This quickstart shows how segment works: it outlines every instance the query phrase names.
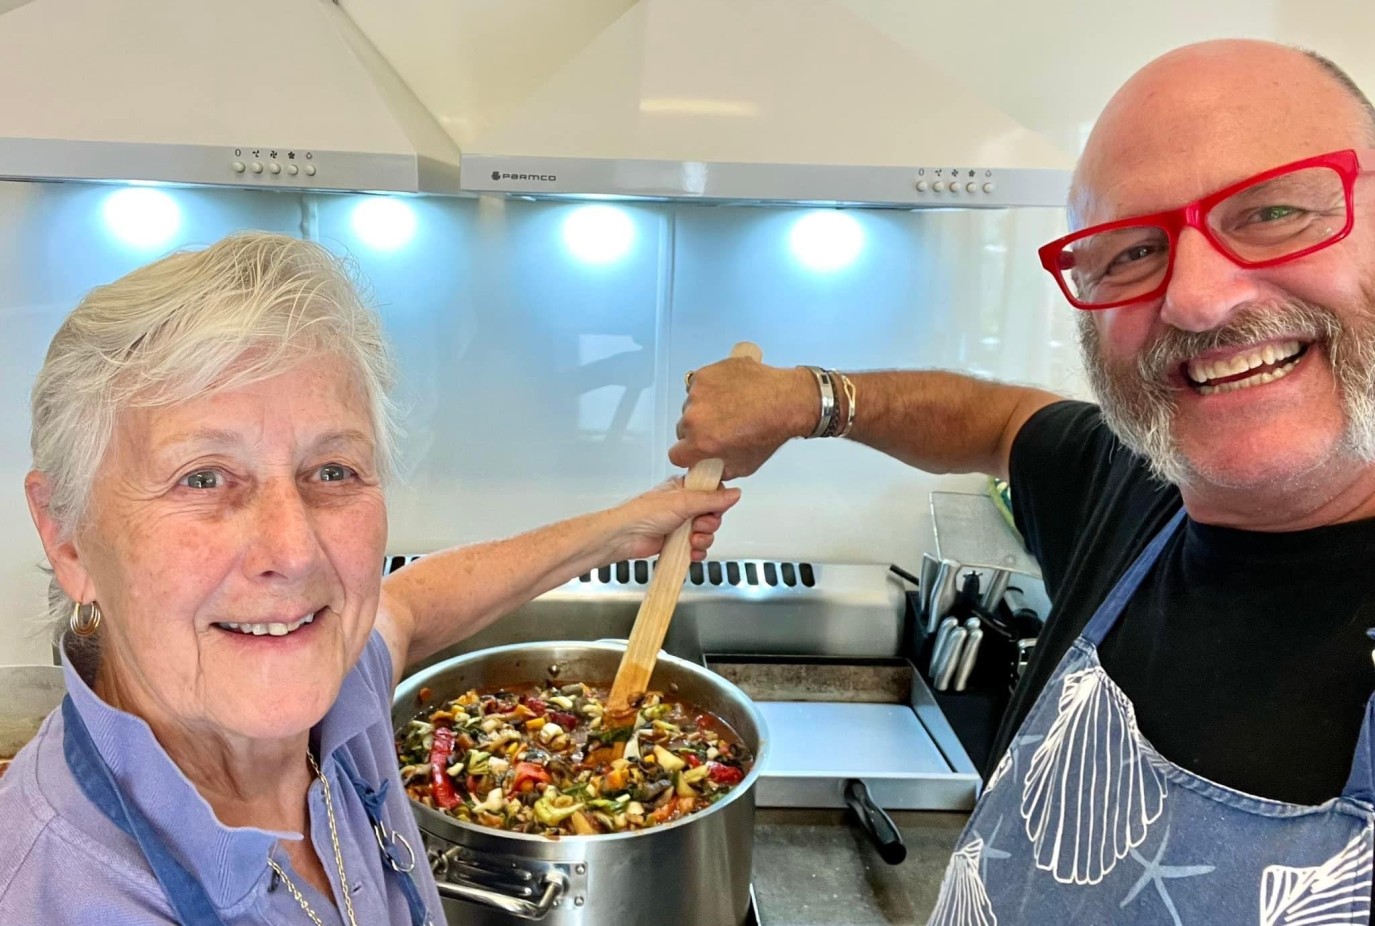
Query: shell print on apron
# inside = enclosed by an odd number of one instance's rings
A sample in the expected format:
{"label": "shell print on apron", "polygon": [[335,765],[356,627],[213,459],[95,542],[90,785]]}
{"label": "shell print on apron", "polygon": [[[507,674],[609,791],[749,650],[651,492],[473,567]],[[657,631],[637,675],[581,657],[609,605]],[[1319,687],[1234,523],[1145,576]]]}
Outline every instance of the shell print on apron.
{"label": "shell print on apron", "polygon": [[948,864],[929,926],[1012,926],[1016,924],[1258,924],[1264,926],[1363,926],[1370,922],[1375,804],[1375,696],[1368,704],[1348,781],[1341,795],[1318,806],[1303,806],[1255,797],[1215,784],[1164,759],[1138,731],[1133,705],[1103,669],[1096,650],[1185,517],[1181,510],[1132,564],[1065,655],[990,778]]}

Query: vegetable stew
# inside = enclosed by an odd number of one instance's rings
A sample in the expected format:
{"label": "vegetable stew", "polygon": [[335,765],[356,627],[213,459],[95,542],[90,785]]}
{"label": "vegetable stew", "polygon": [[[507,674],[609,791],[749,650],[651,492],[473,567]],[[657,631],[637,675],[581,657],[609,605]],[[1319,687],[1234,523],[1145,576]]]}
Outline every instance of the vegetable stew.
{"label": "vegetable stew", "polygon": [[[503,690],[482,694],[474,690],[415,717],[397,737],[402,779],[411,798],[461,820],[510,831],[547,835],[592,835],[633,831],[668,823],[718,802],[745,778],[753,759],[738,737],[722,720],[681,701],[650,691],[624,726],[603,725],[606,690],[576,683],[517,692]],[[420,693],[422,704],[430,698],[427,688]]]}

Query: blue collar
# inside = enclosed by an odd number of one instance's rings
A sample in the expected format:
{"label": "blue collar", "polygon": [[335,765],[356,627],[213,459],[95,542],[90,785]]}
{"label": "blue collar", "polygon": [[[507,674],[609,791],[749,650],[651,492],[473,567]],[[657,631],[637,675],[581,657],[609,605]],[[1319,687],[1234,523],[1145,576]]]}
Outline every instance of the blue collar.
{"label": "blue collar", "polygon": [[[159,744],[145,720],[111,706],[98,697],[70,660],[65,639],[62,648],[62,663],[68,694],[125,798],[133,803],[154,827],[174,856],[202,886],[217,909],[231,909],[246,899],[256,886],[268,877],[267,855],[277,841],[301,839],[302,834],[249,827],[229,827],[220,822],[207,802]],[[330,755],[346,741],[363,732],[376,714],[376,694],[369,690],[357,671],[348,672],[335,703],[311,734],[318,739],[321,755]]]}

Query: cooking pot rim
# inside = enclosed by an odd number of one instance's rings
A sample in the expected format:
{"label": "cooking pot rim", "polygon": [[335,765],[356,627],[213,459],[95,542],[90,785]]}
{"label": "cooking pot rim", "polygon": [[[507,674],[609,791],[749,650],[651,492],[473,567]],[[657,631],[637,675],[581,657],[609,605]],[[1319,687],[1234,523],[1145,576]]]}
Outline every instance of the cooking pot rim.
{"label": "cooking pot rim", "polygon": [[[667,824],[630,832],[589,835],[560,835],[556,837],[508,831],[460,820],[410,799],[411,809],[422,815],[418,821],[422,829],[442,837],[434,824],[452,826],[487,837],[510,839],[544,845],[598,843],[644,837],[673,830],[710,816],[727,807],[751,792],[759,776],[769,749],[767,724],[757,706],[738,686],[703,666],[661,651],[657,660],[694,675],[708,684],[722,689],[739,702],[754,723],[759,735],[753,763],[745,778],[725,797],[707,808]],[[461,654],[428,667],[405,678],[395,687],[392,707],[401,707],[404,700],[413,703],[417,692],[436,677],[458,666],[507,654],[529,654],[556,648],[624,652],[627,644],[617,641],[554,640],[507,644]]]}

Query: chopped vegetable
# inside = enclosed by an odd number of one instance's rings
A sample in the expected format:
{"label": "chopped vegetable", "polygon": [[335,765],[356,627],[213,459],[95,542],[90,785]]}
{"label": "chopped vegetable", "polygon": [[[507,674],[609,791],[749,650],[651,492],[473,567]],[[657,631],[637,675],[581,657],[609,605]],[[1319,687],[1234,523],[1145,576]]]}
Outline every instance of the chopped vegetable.
{"label": "chopped vegetable", "polygon": [[475,749],[469,749],[467,754],[466,767],[468,774],[472,776],[481,776],[487,774],[489,769],[489,760],[492,758],[490,753]]}
{"label": "chopped vegetable", "polygon": [[662,766],[667,772],[674,772],[686,767],[686,761],[676,756],[660,745],[655,744],[653,751],[654,756],[658,764]]}
{"label": "chopped vegetable", "polygon": [[543,766],[530,762],[520,762],[516,766],[511,786],[511,792],[528,792],[536,787],[549,784],[553,779]]}
{"label": "chopped vegetable", "polygon": [[710,780],[719,784],[735,784],[743,780],[744,772],[739,768],[712,761],[705,766],[708,770]]}
{"label": "chopped vegetable", "polygon": [[583,808],[584,804],[578,803],[572,804],[566,807],[556,807],[549,798],[542,798],[534,805],[534,812],[537,819],[549,826],[556,826],[565,819]]}
{"label": "chopped vegetable", "polygon": [[725,723],[690,706],[652,691],[623,716],[606,717],[603,691],[578,683],[523,691],[467,692],[452,700],[434,704],[399,733],[396,745],[408,796],[460,820],[513,831],[550,836],[617,833],[666,824],[717,802],[745,779],[752,757]]}
{"label": "chopped vegetable", "polygon": [[[573,714],[562,711],[550,711],[547,715],[549,722],[558,725],[564,730],[571,730],[577,726],[578,722],[578,718]],[[567,698],[563,698],[562,701],[567,701]]]}
{"label": "chopped vegetable", "polygon": [[597,835],[600,831],[592,823],[585,814],[580,811],[575,811],[570,818],[574,833],[578,835]]}
{"label": "chopped vegetable", "polygon": [[441,809],[451,810],[460,803],[447,774],[448,765],[454,749],[454,730],[450,727],[436,727],[434,731],[429,760],[431,771],[431,790],[434,801]]}

